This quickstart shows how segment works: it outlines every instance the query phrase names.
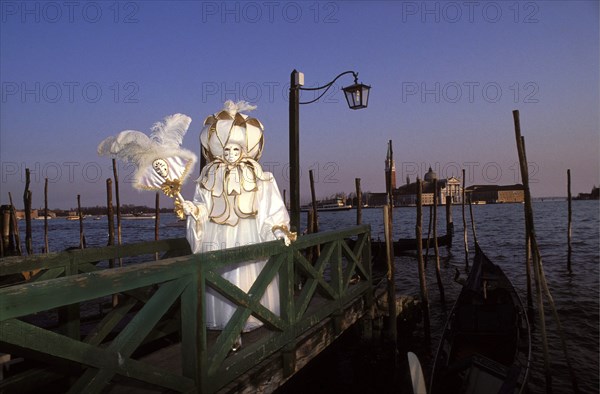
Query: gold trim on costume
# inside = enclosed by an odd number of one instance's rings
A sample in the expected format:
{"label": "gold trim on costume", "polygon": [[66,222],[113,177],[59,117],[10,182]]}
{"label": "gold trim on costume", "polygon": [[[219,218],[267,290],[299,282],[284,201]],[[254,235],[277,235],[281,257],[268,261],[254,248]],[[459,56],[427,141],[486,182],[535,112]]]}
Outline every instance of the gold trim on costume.
{"label": "gold trim on costume", "polygon": [[173,198],[175,197],[180,193],[182,184],[181,183],[180,179],[175,179],[173,180],[165,180],[161,186],[161,191],[162,189],[163,193],[169,197]]}
{"label": "gold trim on costume", "polygon": [[179,219],[184,219],[185,217],[185,216],[182,203],[180,201],[177,197],[174,201],[174,211]]}
{"label": "gold trim on costume", "polygon": [[280,230],[288,237],[291,242],[292,240],[292,242],[297,240],[297,234],[298,233],[289,231],[288,227],[285,225],[274,225],[271,230],[274,235],[275,235],[275,231]]}

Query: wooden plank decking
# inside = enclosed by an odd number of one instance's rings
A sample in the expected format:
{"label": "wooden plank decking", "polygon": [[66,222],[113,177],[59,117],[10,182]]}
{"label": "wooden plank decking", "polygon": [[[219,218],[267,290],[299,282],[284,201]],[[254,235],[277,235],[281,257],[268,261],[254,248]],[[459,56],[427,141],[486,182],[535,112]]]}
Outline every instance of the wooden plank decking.
{"label": "wooden plank decking", "polygon": [[[371,308],[367,308],[363,298],[357,299],[345,308],[343,314],[340,318],[338,331],[333,318],[327,318],[298,338],[294,354],[296,365],[294,373],[298,372],[330,345],[345,331],[363,319],[367,319],[363,323],[367,325],[373,324],[371,320],[386,316],[389,310],[387,293],[381,289],[376,293],[376,303]],[[223,394],[242,394],[271,393],[286,383],[293,375],[285,376],[282,365],[281,352],[271,356],[217,392]],[[181,343],[177,343],[158,350],[139,360],[148,363],[175,374],[181,374],[182,369],[181,358]],[[108,392],[112,394],[126,393],[137,394],[164,393],[164,391],[129,380],[127,381],[117,381]],[[396,296],[396,317],[412,312],[417,302],[412,296]],[[250,347],[260,339],[270,332],[262,327],[251,332],[243,334],[243,347]],[[209,331],[209,344],[214,344],[218,333]],[[239,353],[230,353],[228,357],[244,357]],[[319,301],[313,303],[309,309],[318,308]]]}

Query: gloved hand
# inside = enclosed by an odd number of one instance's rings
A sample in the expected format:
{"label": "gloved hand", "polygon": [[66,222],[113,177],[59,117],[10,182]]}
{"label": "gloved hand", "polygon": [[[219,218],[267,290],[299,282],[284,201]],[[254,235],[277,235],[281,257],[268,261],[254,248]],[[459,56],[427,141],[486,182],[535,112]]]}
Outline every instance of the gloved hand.
{"label": "gloved hand", "polygon": [[182,204],[183,211],[185,215],[189,216],[193,216],[197,215],[198,208],[193,202],[185,200]]}
{"label": "gloved hand", "polygon": [[291,241],[289,237],[281,230],[276,230],[274,233],[274,234],[277,239],[283,239],[286,246],[290,246],[291,245]]}

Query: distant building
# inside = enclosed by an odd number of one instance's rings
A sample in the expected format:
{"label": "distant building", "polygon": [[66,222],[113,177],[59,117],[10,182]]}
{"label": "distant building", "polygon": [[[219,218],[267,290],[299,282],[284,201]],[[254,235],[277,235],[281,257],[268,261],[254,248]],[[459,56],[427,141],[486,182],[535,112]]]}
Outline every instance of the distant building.
{"label": "distant building", "polygon": [[[18,210],[14,212],[17,219],[22,220],[20,219],[25,219],[25,211],[23,210]],[[36,209],[32,209],[31,212],[31,218],[33,219],[37,219],[38,217],[38,210]]]}
{"label": "distant building", "polygon": [[520,203],[524,202],[524,188],[522,184],[516,184],[512,185],[473,185],[466,188],[466,191],[469,195],[472,203]]}
{"label": "distant building", "polygon": [[600,198],[600,190],[598,187],[594,186],[592,189],[591,193],[579,193],[578,196],[573,199],[577,200],[599,200]]}
{"label": "distant building", "polygon": [[[385,182],[386,186],[386,190],[392,190],[396,189],[396,175],[395,164],[393,159],[392,146],[392,141],[389,141],[388,145],[388,149],[385,162],[385,175],[386,177]],[[391,186],[390,184],[391,181]]]}
{"label": "distant building", "polygon": [[[438,205],[446,205],[446,198],[450,196],[451,204],[462,203],[462,192],[461,181],[457,178],[451,177],[447,179],[437,180],[438,194]],[[400,187],[394,190],[394,206],[409,206],[416,205],[417,201],[417,182],[410,183],[410,179],[407,177],[407,184]],[[430,167],[428,172],[426,173],[422,182],[422,205],[432,205],[434,201],[434,182],[437,178],[437,174]]]}
{"label": "distant building", "polygon": [[387,193],[377,193],[370,192],[366,193],[363,193],[363,203],[365,206],[374,207],[379,207],[383,206],[387,204]]}
{"label": "distant building", "polygon": [[[462,203],[462,189],[460,179],[453,177],[446,179],[437,180],[438,192],[438,205],[445,205],[447,196],[450,197],[452,204],[458,204]],[[417,182],[410,182],[410,178],[407,177],[406,184],[399,187],[394,187],[392,192],[394,206],[415,206],[417,203]],[[433,205],[434,197],[434,182],[437,178],[437,174],[429,167],[429,171],[426,173],[422,182],[422,205]],[[381,206],[387,204],[387,193],[364,193],[363,198],[366,205],[373,206]],[[395,171],[392,160],[386,160],[386,170],[392,172],[392,185],[395,186]],[[386,186],[388,181],[386,177]]]}

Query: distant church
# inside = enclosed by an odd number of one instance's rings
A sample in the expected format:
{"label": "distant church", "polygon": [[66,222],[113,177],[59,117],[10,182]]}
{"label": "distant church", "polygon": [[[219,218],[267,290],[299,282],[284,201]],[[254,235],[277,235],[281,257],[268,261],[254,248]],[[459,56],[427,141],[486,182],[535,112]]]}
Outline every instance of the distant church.
{"label": "distant church", "polygon": [[[417,181],[411,183],[409,177],[407,177],[406,184],[399,187],[396,184],[396,172],[392,149],[391,141],[389,141],[387,154],[385,162],[385,178],[386,190],[392,190],[393,202],[394,206],[414,206],[417,202]],[[446,205],[446,196],[450,197],[451,204],[458,204],[462,203],[462,188],[460,179],[453,177],[446,179],[437,180],[438,194],[438,205]],[[434,201],[434,182],[437,178],[437,174],[430,167],[422,182],[422,205],[432,205]],[[369,193],[367,197],[369,206],[380,206],[387,204],[387,193]]]}
{"label": "distant church", "polygon": [[[385,162],[385,171],[386,177],[385,181],[386,187],[386,191],[396,189],[396,175],[395,164],[393,159],[392,144],[391,139],[388,143],[388,149]],[[390,184],[391,181],[391,186]]]}
{"label": "distant church", "polygon": [[[437,200],[439,205],[445,205],[448,197],[451,204],[458,204],[462,203],[462,188],[460,179],[453,177],[445,179],[438,179],[436,174],[430,166],[428,171],[424,176],[422,183],[422,205],[432,205],[434,202],[435,184],[437,179]],[[406,184],[394,189],[393,193],[395,206],[409,206],[416,205],[417,201],[417,181],[410,183],[410,178],[407,176]]]}

